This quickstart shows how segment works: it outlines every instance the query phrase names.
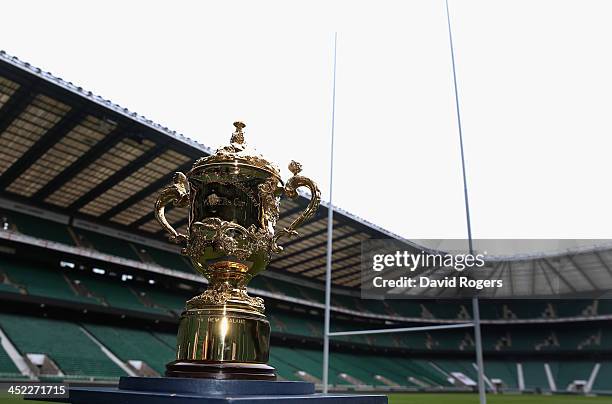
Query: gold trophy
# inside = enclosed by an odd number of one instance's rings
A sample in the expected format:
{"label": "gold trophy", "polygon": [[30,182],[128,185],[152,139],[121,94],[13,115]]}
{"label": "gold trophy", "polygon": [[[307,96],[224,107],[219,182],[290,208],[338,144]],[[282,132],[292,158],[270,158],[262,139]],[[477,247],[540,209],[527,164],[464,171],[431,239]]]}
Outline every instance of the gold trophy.
{"label": "gold trophy", "polygon": [[[189,257],[195,269],[209,281],[207,291],[188,301],[179,321],[176,360],[166,366],[166,376],[229,379],[276,380],[275,369],[267,364],[269,356],[270,325],[264,314],[264,303],[261,298],[248,296],[247,284],[256,275],[265,269],[274,253],[280,253],[283,248],[277,244],[281,237],[297,235],[296,229],[316,212],[320,202],[320,191],[313,181],[300,175],[301,165],[292,160],[288,168],[294,175],[283,185],[278,168],[247,147],[244,141],[244,123],[235,121],[230,145],[217,150],[215,154],[198,159],[187,174],[175,173],[172,184],[162,189],[155,204],[155,215],[160,224],[170,235],[170,241],[185,245],[181,252]],[[308,187],[312,196],[307,207],[288,227],[280,230],[275,229],[279,216],[280,196],[296,198],[298,187]],[[179,234],[167,221],[164,214],[165,206],[170,203],[182,207],[189,207],[188,234]]]}

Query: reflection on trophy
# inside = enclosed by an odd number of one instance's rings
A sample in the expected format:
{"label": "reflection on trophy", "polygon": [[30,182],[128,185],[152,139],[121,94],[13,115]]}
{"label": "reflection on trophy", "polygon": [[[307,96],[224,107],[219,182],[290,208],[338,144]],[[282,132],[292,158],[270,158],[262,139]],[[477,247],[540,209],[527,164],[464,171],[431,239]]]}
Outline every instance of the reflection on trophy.
{"label": "reflection on trophy", "polygon": [[[236,122],[230,145],[217,150],[215,154],[198,159],[187,174],[175,173],[172,184],[162,190],[155,204],[155,213],[158,221],[169,234],[172,241],[184,245],[182,252],[189,257],[195,269],[208,279],[209,285],[205,292],[189,300],[180,319],[177,341],[177,360],[167,365],[166,376],[226,379],[252,379],[275,380],[275,369],[267,364],[269,353],[270,326],[264,314],[263,299],[247,295],[247,284],[256,275],[265,269],[273,253],[281,253],[282,247],[278,244],[280,237],[297,235],[296,229],[316,212],[320,202],[320,191],[313,181],[300,175],[301,165],[292,161],[288,168],[294,175],[283,185],[278,168],[247,147],[244,140],[244,123]],[[312,195],[308,207],[285,229],[275,229],[279,216],[279,207],[281,195],[296,199],[298,187],[307,187]],[[165,206],[170,203],[189,208],[188,234],[180,234],[169,224],[164,215]]]}

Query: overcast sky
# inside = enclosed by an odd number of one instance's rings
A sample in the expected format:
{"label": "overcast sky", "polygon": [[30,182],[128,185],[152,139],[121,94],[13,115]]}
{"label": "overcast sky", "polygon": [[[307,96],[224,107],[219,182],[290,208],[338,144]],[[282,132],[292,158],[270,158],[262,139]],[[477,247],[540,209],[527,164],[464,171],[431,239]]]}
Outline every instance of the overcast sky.
{"label": "overcast sky", "polygon": [[[334,204],[407,238],[464,237],[466,233],[458,139],[445,8],[442,0],[401,1],[215,2],[68,2],[18,1],[5,6],[0,31],[1,49],[214,148],[228,143],[234,119],[245,120],[247,141],[285,169],[291,158],[303,162],[304,173],[320,183],[324,199],[329,199],[329,152],[332,103],[333,35],[338,31]],[[612,3],[603,1],[455,1],[450,0],[474,237],[612,237],[611,146]]]}

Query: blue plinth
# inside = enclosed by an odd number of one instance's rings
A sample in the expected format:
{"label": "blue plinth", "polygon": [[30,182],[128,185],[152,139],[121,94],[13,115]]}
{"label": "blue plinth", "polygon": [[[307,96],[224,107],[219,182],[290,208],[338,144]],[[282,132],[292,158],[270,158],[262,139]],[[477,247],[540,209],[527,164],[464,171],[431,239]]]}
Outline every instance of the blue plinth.
{"label": "blue plinth", "polygon": [[206,379],[121,377],[118,387],[75,387],[69,389],[69,398],[52,400],[75,404],[222,404],[228,403],[251,404],[280,403],[295,404],[303,403],[308,404],[387,404],[387,397],[383,395],[362,395],[340,394],[323,395],[315,393],[314,384],[306,382],[280,381],[222,380]]}

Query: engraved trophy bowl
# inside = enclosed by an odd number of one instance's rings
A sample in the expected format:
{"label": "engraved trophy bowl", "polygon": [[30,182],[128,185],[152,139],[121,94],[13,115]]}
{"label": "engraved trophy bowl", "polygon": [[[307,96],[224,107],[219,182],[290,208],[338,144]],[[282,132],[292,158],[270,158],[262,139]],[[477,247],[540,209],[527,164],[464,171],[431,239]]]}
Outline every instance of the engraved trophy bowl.
{"label": "engraved trophy bowl", "polygon": [[[298,235],[296,229],[316,212],[320,202],[320,191],[313,181],[300,175],[301,165],[293,161],[288,166],[293,175],[284,185],[278,169],[244,143],[243,122],[236,122],[230,145],[217,150],[215,154],[198,159],[187,174],[175,173],[172,184],[162,189],[155,204],[155,217],[169,234],[170,240],[183,245],[182,253],[189,257],[195,269],[209,281],[205,292],[189,300],[179,322],[176,360],[167,365],[167,376],[218,378],[275,379],[274,369],[268,365],[270,326],[265,317],[263,299],[249,296],[246,287],[253,277],[265,269],[274,253],[280,253],[283,248],[276,243],[281,237]],[[311,198],[307,207],[287,228],[277,229],[281,195],[296,199],[299,186],[310,189]],[[178,233],[165,218],[165,206],[170,203],[189,208],[188,234]]]}

